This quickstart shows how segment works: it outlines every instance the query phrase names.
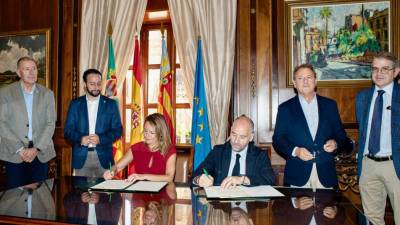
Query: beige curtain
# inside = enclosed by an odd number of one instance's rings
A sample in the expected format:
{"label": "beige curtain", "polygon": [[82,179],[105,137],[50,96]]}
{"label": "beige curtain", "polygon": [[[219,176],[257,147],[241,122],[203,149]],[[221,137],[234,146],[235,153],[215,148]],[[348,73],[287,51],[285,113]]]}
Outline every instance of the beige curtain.
{"label": "beige curtain", "polygon": [[[214,0],[168,0],[177,48],[181,58],[185,79],[189,84],[186,85],[188,93],[193,93],[195,62],[197,34],[201,36],[203,47],[204,73],[207,98],[212,145],[223,143],[226,139],[227,133],[228,117],[234,65],[235,43],[236,17],[237,0],[231,0],[218,1]],[[187,63],[191,65],[183,65]]]}
{"label": "beige curtain", "polygon": [[111,22],[113,30],[112,38],[115,57],[117,80],[117,91],[119,96],[121,95],[124,79],[132,60],[134,49],[134,40],[135,34],[139,34],[142,24],[147,3],[147,0],[84,0],[82,4],[82,13],[79,68],[80,84],[80,94],[84,94],[82,75],[85,70],[91,68],[95,68],[102,72],[104,79],[107,73],[108,53],[108,23]]}
{"label": "beige curtain", "polygon": [[195,20],[193,5],[194,0],[168,0],[173,30],[176,46],[177,51],[179,55],[184,84],[186,92],[188,96],[193,96],[194,84],[194,77],[196,62],[197,40],[199,33],[198,28],[195,27],[197,23]]}

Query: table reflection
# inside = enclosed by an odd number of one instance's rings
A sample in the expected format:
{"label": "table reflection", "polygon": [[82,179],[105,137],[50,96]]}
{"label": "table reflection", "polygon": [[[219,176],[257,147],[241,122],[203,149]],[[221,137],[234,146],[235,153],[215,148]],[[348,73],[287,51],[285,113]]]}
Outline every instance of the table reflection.
{"label": "table reflection", "polygon": [[307,189],[291,189],[290,191],[286,189],[286,198],[274,200],[273,209],[272,207],[274,224],[280,225],[293,224],[300,224],[298,225],[307,224],[326,224],[339,225],[344,223],[345,217],[345,213],[344,209],[340,204],[343,200],[341,194],[333,190],[318,190],[317,192],[313,192]]}
{"label": "table reflection", "polygon": [[123,193],[121,194],[124,199],[124,220],[125,224],[134,224],[153,225],[174,224],[174,206],[176,198],[176,191],[174,183],[170,183],[158,193]]}
{"label": "table reflection", "polygon": [[340,193],[331,190],[319,190],[315,193],[308,189],[277,188],[286,196],[272,199],[250,199],[242,201],[207,200],[201,188],[193,192],[188,184],[178,184],[170,183],[158,193],[115,193],[87,192],[88,188],[104,180],[81,177],[62,177],[56,180],[52,179],[0,192],[0,223],[26,224],[35,218],[35,224],[61,224],[72,223],[76,224],[139,225],[155,224],[170,225],[174,224],[185,225],[195,224],[200,225],[224,225],[228,224],[255,225],[263,225],[340,224],[366,224],[365,216]]}
{"label": "table reflection", "polygon": [[54,179],[50,179],[45,181],[26,185],[1,192],[0,193],[0,215],[8,215],[17,217],[36,218],[50,220],[55,220],[55,204],[54,199],[51,193],[53,189]]}

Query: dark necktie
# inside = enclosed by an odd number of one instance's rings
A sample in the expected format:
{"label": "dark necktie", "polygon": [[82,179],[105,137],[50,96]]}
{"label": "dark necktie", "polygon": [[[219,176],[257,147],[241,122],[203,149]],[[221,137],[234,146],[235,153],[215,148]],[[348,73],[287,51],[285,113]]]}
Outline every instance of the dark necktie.
{"label": "dark necktie", "polygon": [[383,106],[383,95],[385,91],[383,90],[378,90],[378,94],[375,101],[372,118],[371,123],[370,133],[369,140],[368,149],[370,154],[374,155],[378,153],[380,149],[380,139],[382,118]]}
{"label": "dark necktie", "polygon": [[236,154],[236,159],[232,172],[232,176],[239,176],[240,174],[240,154]]}

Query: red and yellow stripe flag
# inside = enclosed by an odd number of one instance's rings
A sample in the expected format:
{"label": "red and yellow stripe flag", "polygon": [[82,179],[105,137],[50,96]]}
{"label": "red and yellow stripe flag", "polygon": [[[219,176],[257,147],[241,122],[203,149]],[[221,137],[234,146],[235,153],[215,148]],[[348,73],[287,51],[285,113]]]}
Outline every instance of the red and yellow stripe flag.
{"label": "red and yellow stripe flag", "polygon": [[173,77],[170,68],[170,66],[164,33],[162,33],[162,51],[160,71],[160,90],[158,98],[158,112],[164,116],[170,131],[171,141],[175,145],[175,126],[172,103],[172,93]]}
{"label": "red and yellow stripe flag", "polygon": [[[132,91],[131,114],[131,127],[130,144],[131,146],[136,143],[140,142],[142,139],[142,124],[143,120],[142,107],[142,92],[141,88],[143,80],[141,71],[140,50],[139,41],[136,35],[135,41],[134,56],[133,68],[132,85]],[[128,174],[133,174],[135,171],[134,165],[131,163],[128,168]]]}
{"label": "red and yellow stripe flag", "polygon": [[[117,81],[116,70],[114,52],[112,42],[112,28],[111,23],[109,23],[108,32],[108,48],[109,52],[108,61],[108,67],[106,79],[106,84],[105,95],[110,98],[115,99],[118,103],[117,88]],[[113,143],[113,151],[114,161],[116,162],[120,159],[121,159],[124,154],[124,152],[122,144],[122,138],[119,139]],[[122,173],[120,173],[115,176],[117,178],[122,178]]]}

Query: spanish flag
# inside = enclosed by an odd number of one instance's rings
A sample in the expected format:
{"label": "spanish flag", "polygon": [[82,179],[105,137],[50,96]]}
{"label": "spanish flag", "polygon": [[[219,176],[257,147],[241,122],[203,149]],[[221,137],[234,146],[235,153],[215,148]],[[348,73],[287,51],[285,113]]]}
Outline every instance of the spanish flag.
{"label": "spanish flag", "polygon": [[[132,87],[131,115],[131,127],[130,144],[131,146],[141,141],[142,139],[142,124],[143,120],[142,107],[142,92],[141,88],[143,81],[141,69],[140,54],[140,50],[139,41],[136,35],[135,41],[134,58],[133,66]],[[133,164],[130,164],[128,170],[128,175],[134,173],[135,169]]]}

